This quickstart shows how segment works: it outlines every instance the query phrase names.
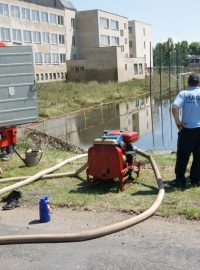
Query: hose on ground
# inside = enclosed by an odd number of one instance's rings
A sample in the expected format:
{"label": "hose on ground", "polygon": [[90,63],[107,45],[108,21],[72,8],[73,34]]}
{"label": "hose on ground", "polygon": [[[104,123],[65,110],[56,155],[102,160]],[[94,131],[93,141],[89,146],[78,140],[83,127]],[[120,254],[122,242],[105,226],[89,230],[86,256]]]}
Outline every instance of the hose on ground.
{"label": "hose on ground", "polygon": [[42,171],[32,176],[25,180],[15,184],[9,186],[4,188],[0,189],[0,195],[4,193],[18,188],[28,184],[39,179],[43,176],[48,174],[71,162],[76,160],[87,156],[87,154],[80,154],[82,155],[77,155],[79,156],[72,157],[61,162],[52,167]]}
{"label": "hose on ground", "polygon": [[[22,235],[0,236],[0,245],[16,244],[45,243],[52,243],[71,242],[75,242],[88,240],[97,238],[123,230],[141,222],[152,216],[161,204],[164,197],[164,188],[160,173],[156,163],[152,157],[152,156],[143,151],[139,149],[135,148],[136,153],[146,158],[150,161],[157,183],[159,191],[155,201],[154,202],[151,207],[142,213],[129,219],[113,224],[103,227],[92,230],[73,233],[50,234],[30,235]],[[34,181],[33,179],[36,179],[36,175],[41,178],[42,173],[47,175],[47,170],[45,170],[22,182],[28,183]],[[4,188],[4,192],[9,191]],[[2,190],[0,190],[0,194],[3,194]]]}

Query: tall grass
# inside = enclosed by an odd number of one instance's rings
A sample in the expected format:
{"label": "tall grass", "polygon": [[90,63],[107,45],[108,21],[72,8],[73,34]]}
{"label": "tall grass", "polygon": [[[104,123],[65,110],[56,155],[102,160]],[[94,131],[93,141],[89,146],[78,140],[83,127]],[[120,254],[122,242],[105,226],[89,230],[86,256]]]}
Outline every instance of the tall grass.
{"label": "tall grass", "polygon": [[76,110],[94,105],[117,100],[123,99],[129,97],[133,97],[148,91],[148,80],[134,80],[129,82],[121,83],[110,82],[106,83],[99,83],[95,81],[92,81],[88,83],[59,82],[42,84],[38,84],[37,87],[39,110],[40,116],[53,116],[58,115]]}
{"label": "tall grass", "polygon": [[[65,113],[88,107],[98,104],[120,100],[125,99],[129,97],[134,97],[149,93],[150,89],[150,78],[146,77],[148,78],[134,80],[122,83],[112,82],[110,81],[106,83],[98,83],[97,81],[93,81],[86,83],[64,82],[56,82],[40,84],[37,84],[38,99],[39,107],[39,113],[41,117],[57,116]],[[151,81],[152,91],[155,97],[158,96],[160,89],[160,79],[159,75],[155,72],[152,77]],[[169,75],[166,73],[162,73],[162,88],[163,94],[167,92],[169,88]],[[176,85],[175,77],[172,74],[171,79],[171,88],[175,87]]]}

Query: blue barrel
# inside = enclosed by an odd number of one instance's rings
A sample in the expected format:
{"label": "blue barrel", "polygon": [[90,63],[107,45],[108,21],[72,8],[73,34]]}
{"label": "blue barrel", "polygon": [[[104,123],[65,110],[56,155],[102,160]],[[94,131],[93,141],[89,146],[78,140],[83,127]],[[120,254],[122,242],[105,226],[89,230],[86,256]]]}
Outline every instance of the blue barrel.
{"label": "blue barrel", "polygon": [[49,222],[50,220],[50,214],[49,205],[49,201],[47,196],[43,196],[40,201],[39,206],[40,222],[44,223],[45,222]]}

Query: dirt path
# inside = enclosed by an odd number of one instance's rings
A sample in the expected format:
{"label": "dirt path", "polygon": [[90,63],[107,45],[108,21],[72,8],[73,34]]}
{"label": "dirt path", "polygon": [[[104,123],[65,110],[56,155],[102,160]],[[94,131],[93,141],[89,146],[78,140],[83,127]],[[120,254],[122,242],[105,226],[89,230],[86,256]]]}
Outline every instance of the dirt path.
{"label": "dirt path", "polygon": [[[84,242],[72,243],[50,244],[35,244],[0,246],[1,270],[9,270],[18,269],[23,270],[58,269],[73,270],[76,269],[86,270],[140,269],[160,269],[164,270],[173,269],[200,269],[200,226],[199,222],[182,221],[178,219],[172,221],[161,218],[153,217],[144,222],[126,230],[101,238]],[[30,209],[24,208],[19,208],[9,211],[0,211],[0,235],[17,234],[54,233],[65,232],[73,232],[95,228],[123,220],[131,217],[130,215],[121,213],[106,212],[76,211],[69,209],[61,209],[55,210],[52,214],[50,222],[44,224],[38,223],[39,213],[37,208]]]}

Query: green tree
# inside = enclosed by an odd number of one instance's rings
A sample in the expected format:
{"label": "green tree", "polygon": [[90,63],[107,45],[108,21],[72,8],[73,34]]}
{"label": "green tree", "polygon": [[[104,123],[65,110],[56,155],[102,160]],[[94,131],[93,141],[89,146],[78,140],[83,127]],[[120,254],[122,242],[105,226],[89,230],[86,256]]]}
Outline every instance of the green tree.
{"label": "green tree", "polygon": [[162,48],[163,44],[161,43],[157,43],[154,49],[153,50],[153,66],[158,67],[156,66],[160,66],[160,63],[161,65],[164,64],[160,62],[162,61]]}
{"label": "green tree", "polygon": [[172,56],[174,48],[174,44],[172,38],[168,38],[168,40],[167,41],[163,43],[163,54],[164,58],[163,56],[164,65],[169,65],[169,64],[171,61]]}
{"label": "green tree", "polygon": [[189,54],[192,55],[200,55],[200,43],[198,42],[192,42],[189,46]]}
{"label": "green tree", "polygon": [[186,66],[188,62],[187,59],[187,57],[189,53],[189,45],[187,41],[185,40],[180,42],[179,42],[175,45],[176,55],[176,64],[180,66]]}

